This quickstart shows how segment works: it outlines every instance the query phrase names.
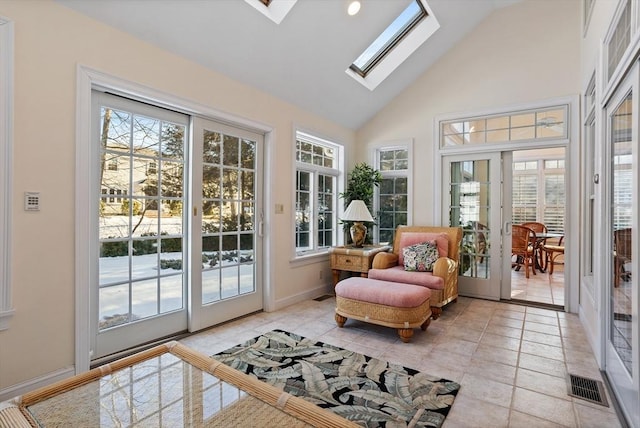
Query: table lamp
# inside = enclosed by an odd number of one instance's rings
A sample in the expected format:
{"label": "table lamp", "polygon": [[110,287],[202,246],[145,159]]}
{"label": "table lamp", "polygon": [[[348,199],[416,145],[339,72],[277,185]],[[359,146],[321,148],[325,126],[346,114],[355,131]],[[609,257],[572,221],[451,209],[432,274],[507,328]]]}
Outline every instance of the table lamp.
{"label": "table lamp", "polygon": [[350,231],[351,237],[354,247],[361,248],[365,241],[367,231],[367,227],[361,223],[365,221],[373,222],[374,221],[364,201],[360,200],[352,200],[344,213],[342,220],[345,221],[352,221],[355,223],[351,226]]}

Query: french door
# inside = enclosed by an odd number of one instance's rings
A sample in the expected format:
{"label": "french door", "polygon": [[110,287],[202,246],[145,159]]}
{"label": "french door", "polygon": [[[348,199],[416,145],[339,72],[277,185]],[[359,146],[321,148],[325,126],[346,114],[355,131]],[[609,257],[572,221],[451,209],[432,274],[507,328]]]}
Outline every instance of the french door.
{"label": "french door", "polygon": [[262,240],[260,230],[262,226],[262,208],[257,190],[261,185],[259,167],[262,163],[262,135],[196,117],[193,122],[193,194],[195,200],[191,236],[193,255],[192,261],[190,330],[195,331],[261,309],[263,298],[260,267]]}
{"label": "french door", "polygon": [[91,288],[92,324],[92,360],[187,330],[194,331],[262,308],[262,293],[259,264],[261,240],[257,233],[261,208],[257,190],[260,186],[262,136],[254,133],[100,92],[93,91],[93,125],[99,165],[95,179],[98,196],[96,200],[95,228],[97,241],[95,282]]}
{"label": "french door", "polygon": [[458,285],[459,295],[497,300],[501,298],[502,250],[510,254],[510,239],[507,249],[502,249],[502,222],[510,220],[511,213],[506,209],[509,219],[503,219],[502,200],[502,157],[500,152],[490,153],[443,156],[443,189],[442,214],[443,222],[453,226],[459,226],[463,228]]}
{"label": "french door", "polygon": [[608,212],[605,216],[605,248],[609,248],[607,265],[601,267],[605,275],[605,292],[608,302],[606,306],[607,321],[605,329],[606,371],[627,417],[631,420],[640,421],[640,352],[638,311],[639,307],[638,278],[639,228],[638,224],[640,181],[638,170],[639,142],[638,128],[640,115],[639,93],[640,89],[640,72],[637,63],[607,104],[607,141],[604,154],[608,164]]}

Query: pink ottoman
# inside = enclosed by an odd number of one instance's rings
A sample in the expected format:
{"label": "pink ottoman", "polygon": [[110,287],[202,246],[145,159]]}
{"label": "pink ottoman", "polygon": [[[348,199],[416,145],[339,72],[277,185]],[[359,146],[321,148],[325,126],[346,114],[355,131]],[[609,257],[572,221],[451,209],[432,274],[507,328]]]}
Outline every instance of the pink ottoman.
{"label": "pink ottoman", "polygon": [[425,287],[409,284],[392,282],[360,277],[350,277],[339,282],[335,287],[336,299],[335,319],[339,327],[343,327],[345,322],[349,318],[397,329],[402,342],[409,342],[413,334],[413,328],[418,327],[425,331],[428,326],[431,318],[430,300],[431,290]]}

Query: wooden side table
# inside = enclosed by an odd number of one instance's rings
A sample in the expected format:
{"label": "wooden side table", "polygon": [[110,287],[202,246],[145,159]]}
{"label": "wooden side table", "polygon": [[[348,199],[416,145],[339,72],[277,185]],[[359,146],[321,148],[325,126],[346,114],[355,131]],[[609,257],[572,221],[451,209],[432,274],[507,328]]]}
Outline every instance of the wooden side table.
{"label": "wooden side table", "polygon": [[329,249],[330,259],[330,263],[333,275],[333,282],[334,288],[340,278],[340,273],[343,271],[360,273],[360,276],[367,277],[368,271],[371,267],[374,256],[380,252],[385,252],[390,250],[392,246],[384,245],[366,245],[361,248],[357,248],[350,246],[342,246],[332,247]]}

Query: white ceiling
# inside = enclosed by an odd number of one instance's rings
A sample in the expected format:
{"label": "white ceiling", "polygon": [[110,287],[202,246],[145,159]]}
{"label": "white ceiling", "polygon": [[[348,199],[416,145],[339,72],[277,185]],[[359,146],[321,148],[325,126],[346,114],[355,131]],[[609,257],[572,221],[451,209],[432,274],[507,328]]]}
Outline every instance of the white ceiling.
{"label": "white ceiling", "polygon": [[299,0],[278,26],[243,0],[56,0],[57,2],[153,44],[215,70],[244,83],[260,89],[351,129],[358,129],[425,71],[443,54],[497,8],[512,4],[521,0],[427,0],[441,28],[372,92],[344,72],[349,65],[405,8],[411,0],[362,0],[361,12],[352,18],[346,14],[347,0]]}

